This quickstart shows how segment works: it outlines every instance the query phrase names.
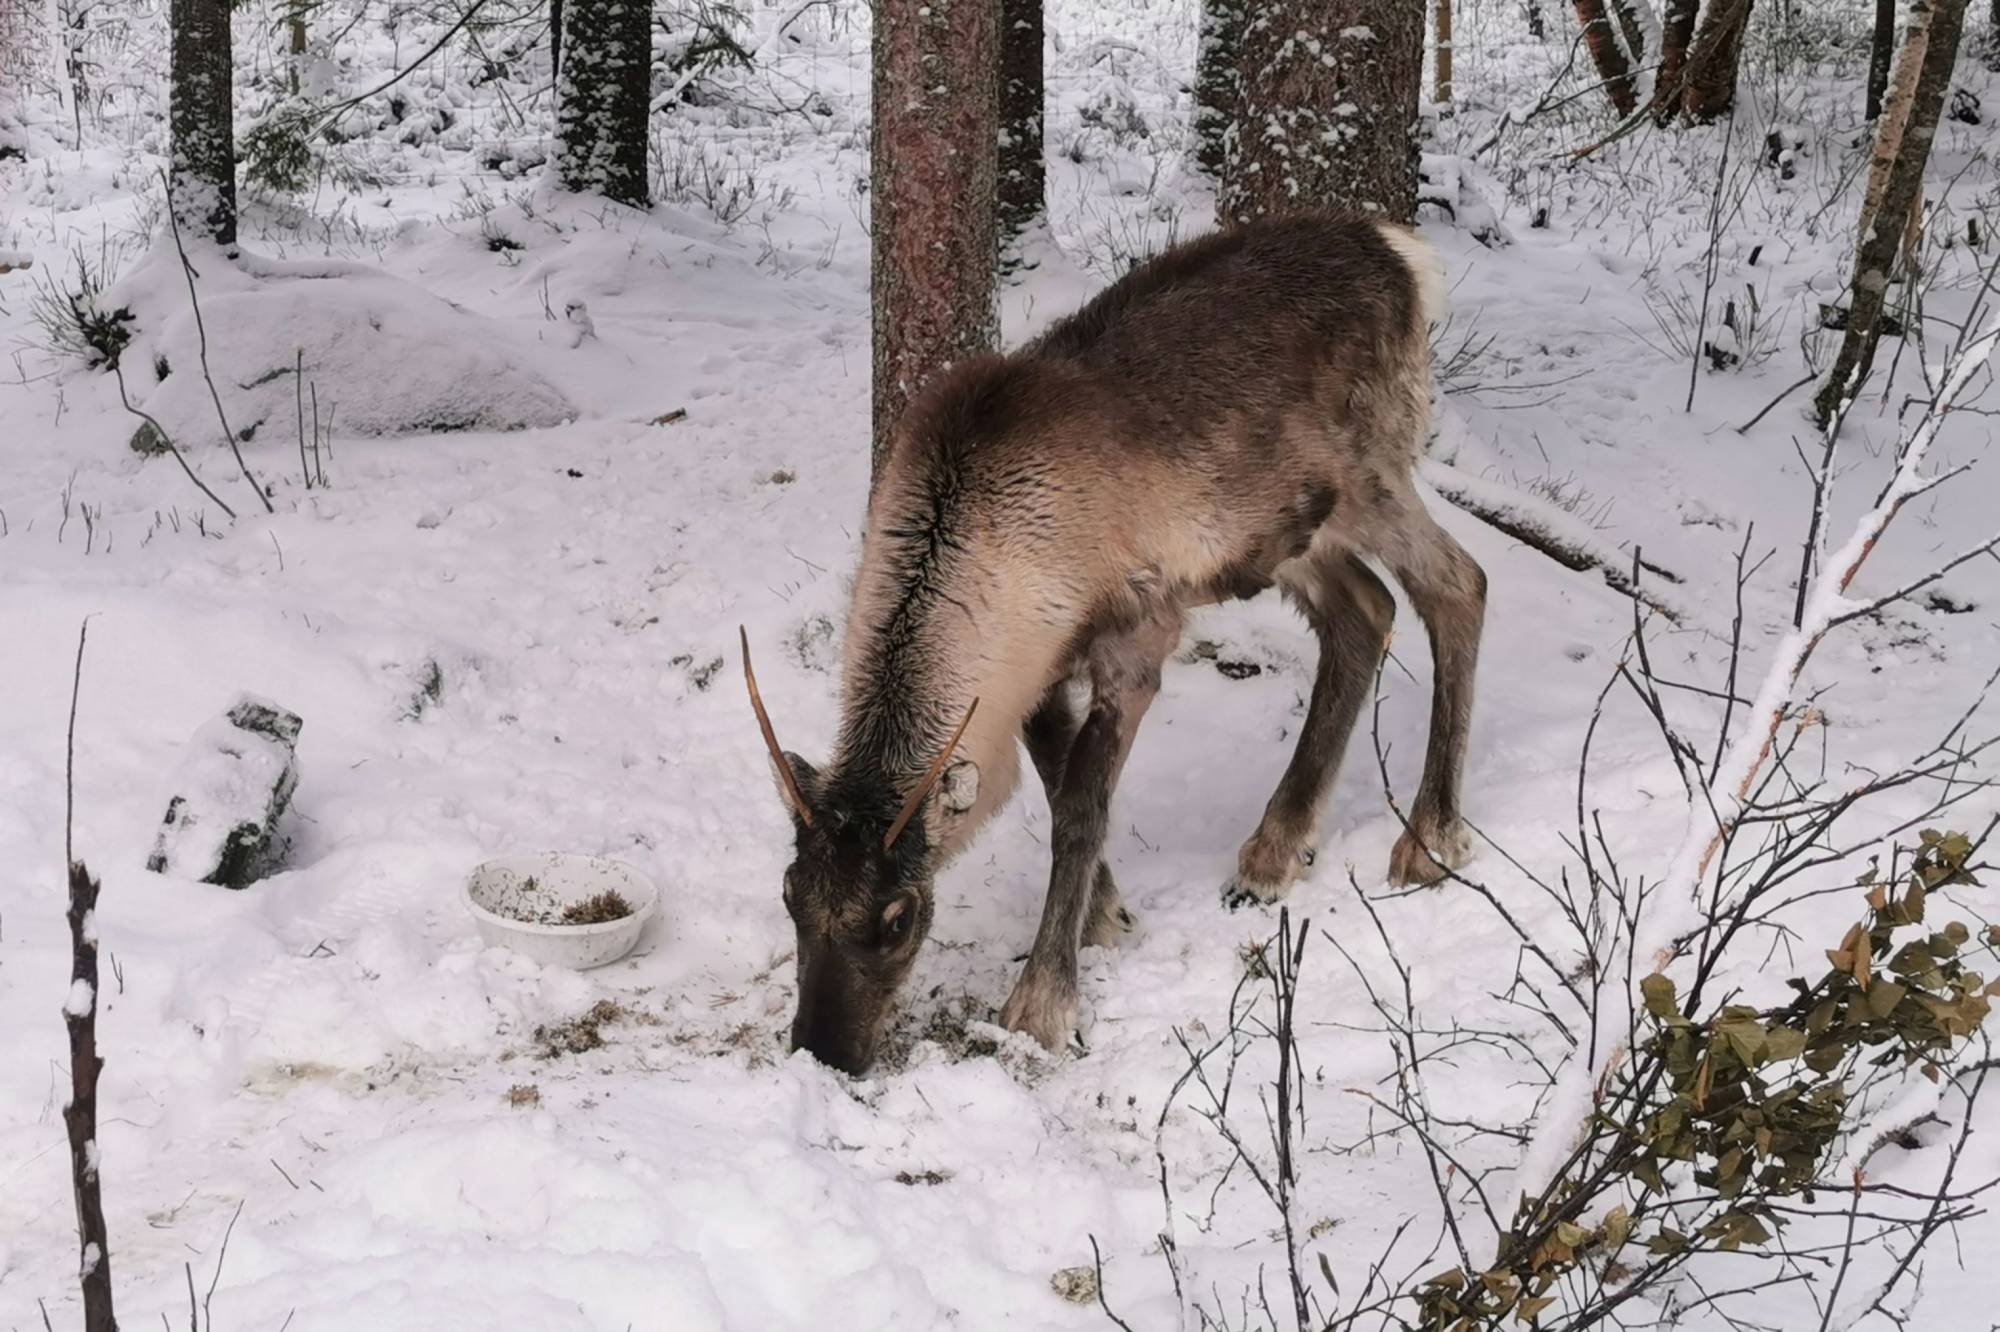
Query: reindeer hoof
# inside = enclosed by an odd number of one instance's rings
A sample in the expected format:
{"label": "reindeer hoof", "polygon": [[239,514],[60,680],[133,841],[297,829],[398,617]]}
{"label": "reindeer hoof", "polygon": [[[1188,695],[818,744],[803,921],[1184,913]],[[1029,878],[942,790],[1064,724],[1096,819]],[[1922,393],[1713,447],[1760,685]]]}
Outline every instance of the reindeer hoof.
{"label": "reindeer hoof", "polygon": [[1418,837],[1414,828],[1405,831],[1392,848],[1387,880],[1393,885],[1432,885],[1444,879],[1449,871],[1464,865],[1471,857],[1470,840],[1462,824],[1453,823],[1448,829]]}
{"label": "reindeer hoof", "polygon": [[1239,869],[1223,888],[1223,902],[1231,911],[1254,903],[1269,904],[1282,900],[1289,892],[1292,884],[1315,863],[1316,853],[1312,846],[1279,848],[1271,844],[1260,829],[1239,851]]}
{"label": "reindeer hoof", "polygon": [[1289,882],[1270,884],[1250,880],[1239,874],[1231,877],[1222,889],[1222,900],[1225,907],[1232,911],[1251,905],[1267,905],[1280,901],[1287,895],[1290,886]]}
{"label": "reindeer hoof", "polygon": [[1023,975],[1001,1012],[1001,1025],[1010,1030],[1026,1033],[1052,1053],[1061,1051],[1077,1028],[1078,998],[1074,987],[1045,983]]}

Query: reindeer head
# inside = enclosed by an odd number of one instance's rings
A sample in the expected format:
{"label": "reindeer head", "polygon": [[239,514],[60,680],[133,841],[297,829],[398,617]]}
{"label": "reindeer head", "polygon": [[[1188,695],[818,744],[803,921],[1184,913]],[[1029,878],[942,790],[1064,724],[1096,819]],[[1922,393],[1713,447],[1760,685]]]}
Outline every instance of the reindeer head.
{"label": "reindeer head", "polygon": [[977,797],[977,770],[971,762],[950,763],[977,705],[976,699],[928,769],[898,804],[894,790],[849,790],[851,784],[826,781],[812,764],[780,748],[758,690],[744,633],[743,662],[749,694],[795,829],[795,855],[784,876],[783,900],[797,931],[798,1001],[790,1042],[831,1067],[853,1074],[864,1073],[873,1061],[880,1033],[932,922],[936,858],[924,813],[935,806],[950,814],[964,813]]}

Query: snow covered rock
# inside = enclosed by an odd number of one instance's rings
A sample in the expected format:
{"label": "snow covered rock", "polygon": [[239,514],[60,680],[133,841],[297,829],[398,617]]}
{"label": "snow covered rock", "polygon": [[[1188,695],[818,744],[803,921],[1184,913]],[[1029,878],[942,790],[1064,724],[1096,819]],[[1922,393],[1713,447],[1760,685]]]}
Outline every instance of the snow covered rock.
{"label": "snow covered rock", "polygon": [[[387,436],[469,430],[503,431],[556,425],[575,418],[575,407],[534,366],[525,344],[518,351],[510,329],[380,271],[340,261],[282,262],[245,253],[231,257],[212,251],[191,256],[197,270],[208,363],[232,430],[242,440],[290,445],[297,435],[301,374],[344,435]],[[142,329],[123,361],[134,398],[183,448],[219,445],[221,429],[201,371],[200,336],[177,254],[169,244],[118,285],[114,300],[134,309]],[[135,451],[156,452],[164,446],[144,429],[131,440]]]}
{"label": "snow covered rock", "polygon": [[295,747],[303,719],[274,703],[244,693],[225,712],[198,728],[174,777],[170,801],[147,869],[233,888],[247,887],[281,856],[284,846],[276,836],[276,825],[288,805],[297,782]]}

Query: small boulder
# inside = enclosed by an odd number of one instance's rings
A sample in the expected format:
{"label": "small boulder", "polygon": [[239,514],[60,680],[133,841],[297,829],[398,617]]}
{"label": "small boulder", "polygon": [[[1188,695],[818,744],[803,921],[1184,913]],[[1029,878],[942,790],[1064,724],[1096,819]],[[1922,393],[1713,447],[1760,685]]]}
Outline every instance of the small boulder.
{"label": "small boulder", "polygon": [[287,845],[275,832],[297,784],[295,745],[303,723],[299,716],[271,702],[244,693],[224,713],[198,728],[174,776],[168,807],[147,867],[150,871],[241,889],[279,864]]}

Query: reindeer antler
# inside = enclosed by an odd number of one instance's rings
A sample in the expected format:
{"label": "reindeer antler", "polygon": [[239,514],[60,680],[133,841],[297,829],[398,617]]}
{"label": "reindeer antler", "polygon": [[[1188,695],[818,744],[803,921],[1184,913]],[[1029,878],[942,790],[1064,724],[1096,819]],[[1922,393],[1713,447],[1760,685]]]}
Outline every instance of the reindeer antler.
{"label": "reindeer antler", "polygon": [[804,797],[790,762],[779,745],[759,690],[752,667],[746,629],[739,625],[744,671],[749,694],[763,737],[782,782],[787,799],[801,820],[809,827],[813,822],[812,813]]}
{"label": "reindeer antler", "polygon": [[970,723],[980,701],[975,697],[968,707],[964,717],[921,780],[913,790],[886,834],[883,843],[884,851],[890,849],[912,819],[923,800],[933,789],[945,770],[957,745]]}

